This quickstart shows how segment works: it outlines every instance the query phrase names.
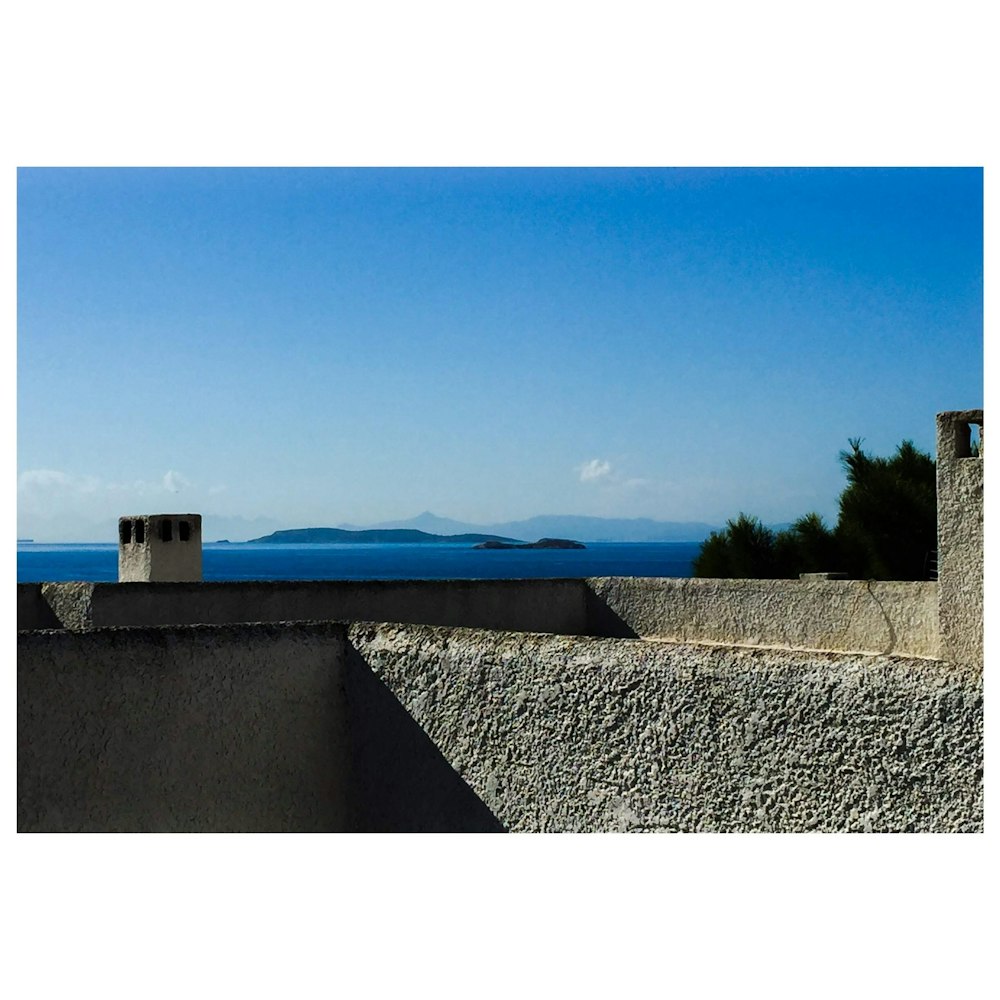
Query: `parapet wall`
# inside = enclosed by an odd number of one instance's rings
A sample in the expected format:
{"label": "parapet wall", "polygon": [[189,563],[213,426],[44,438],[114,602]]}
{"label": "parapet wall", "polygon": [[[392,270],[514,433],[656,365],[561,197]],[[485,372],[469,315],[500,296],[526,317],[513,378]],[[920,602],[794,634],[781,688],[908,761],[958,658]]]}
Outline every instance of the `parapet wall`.
{"label": "parapet wall", "polygon": [[18,636],[18,831],[25,832],[320,832],[393,830],[500,831],[502,826],[347,642],[341,623],[295,623],[21,632]]}
{"label": "parapet wall", "polygon": [[627,636],[821,650],[878,652],[909,656],[936,657],[940,654],[937,584],[917,582],[747,580],[626,578],[593,578],[586,581],[591,591],[591,634]]}
{"label": "parapet wall", "polygon": [[352,625],[347,634],[353,647],[503,825],[513,831],[937,831],[968,832],[982,830],[982,675],[935,661],[883,656],[844,655],[600,639],[507,634],[410,626]]}
{"label": "parapet wall", "polygon": [[[393,621],[526,631],[543,631],[574,635],[587,632],[586,590],[580,580],[428,580],[424,581],[255,581],[192,583],[48,583],[42,585],[42,595],[59,623],[66,628],[316,620]],[[22,623],[19,615],[18,628],[40,627],[30,622]],[[37,618],[42,608],[26,608]]]}
{"label": "parapet wall", "polygon": [[18,637],[18,830],[26,831],[119,830],[789,831],[974,831],[982,829],[982,673],[931,660],[801,652],[391,624],[302,623],[21,632]]}
{"label": "parapet wall", "polygon": [[341,674],[345,656],[344,627],[316,622],[308,627],[266,625],[19,633],[18,640],[18,830],[23,831],[321,831],[347,828],[350,782],[344,766],[348,742]]}
{"label": "parapet wall", "polygon": [[25,586],[24,601],[19,587],[19,628],[62,626],[73,629],[122,625],[223,624],[244,621],[320,620],[389,621],[575,635],[658,638],[814,649],[879,652],[932,657],[940,654],[937,584],[824,581],[595,578],[588,580],[507,580],[372,582],[340,581],[116,584],[58,583]]}

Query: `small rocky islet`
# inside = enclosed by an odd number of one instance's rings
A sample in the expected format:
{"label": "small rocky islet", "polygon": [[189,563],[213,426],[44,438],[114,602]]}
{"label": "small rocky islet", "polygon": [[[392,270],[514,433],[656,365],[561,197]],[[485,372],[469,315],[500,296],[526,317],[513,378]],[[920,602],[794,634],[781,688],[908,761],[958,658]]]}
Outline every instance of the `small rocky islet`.
{"label": "small rocky islet", "polygon": [[577,541],[552,538],[544,538],[532,543],[516,543],[492,540],[482,542],[473,546],[474,549],[491,550],[530,549],[586,549],[585,545]]}

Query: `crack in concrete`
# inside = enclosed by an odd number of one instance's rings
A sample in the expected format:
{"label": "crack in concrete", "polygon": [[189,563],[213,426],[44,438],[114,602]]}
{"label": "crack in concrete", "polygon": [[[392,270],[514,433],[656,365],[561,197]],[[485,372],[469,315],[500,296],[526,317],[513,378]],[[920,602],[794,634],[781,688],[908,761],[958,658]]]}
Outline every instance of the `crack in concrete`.
{"label": "crack in concrete", "polygon": [[883,652],[888,654],[892,652],[896,644],[896,633],[891,621],[882,603],[872,590],[872,580],[865,581],[867,591],[874,601],[882,615],[885,621],[889,634],[889,638],[888,645]]}

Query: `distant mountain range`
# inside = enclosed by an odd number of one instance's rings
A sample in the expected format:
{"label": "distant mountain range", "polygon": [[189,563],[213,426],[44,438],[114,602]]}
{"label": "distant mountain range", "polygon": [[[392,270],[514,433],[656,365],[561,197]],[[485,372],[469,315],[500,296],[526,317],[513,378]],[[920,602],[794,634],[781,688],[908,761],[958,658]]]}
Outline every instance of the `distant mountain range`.
{"label": "distant mountain range", "polygon": [[697,522],[659,521],[645,518],[629,519],[606,518],[575,515],[542,515],[523,520],[486,525],[478,525],[437,516],[429,511],[407,520],[385,522],[364,527],[350,524],[338,525],[343,530],[414,530],[449,537],[457,535],[483,534],[482,540],[499,536],[501,540],[552,537],[577,539],[586,542],[666,542],[701,541],[720,526]]}
{"label": "distant mountain range", "polygon": [[279,530],[266,536],[250,539],[248,543],[288,544],[317,543],[383,544],[390,543],[402,544],[465,543],[473,544],[480,543],[515,544],[517,539],[486,534],[468,533],[449,535],[436,534],[414,529],[349,529],[320,527],[314,528]]}

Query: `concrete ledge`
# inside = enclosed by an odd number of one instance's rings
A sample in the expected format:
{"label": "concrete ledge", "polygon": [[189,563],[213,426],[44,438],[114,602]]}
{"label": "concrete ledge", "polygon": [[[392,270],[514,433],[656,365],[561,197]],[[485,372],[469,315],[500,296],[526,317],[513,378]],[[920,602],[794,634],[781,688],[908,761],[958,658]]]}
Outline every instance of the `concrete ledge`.
{"label": "concrete ledge", "polygon": [[617,578],[590,578],[592,634],[667,638],[679,641],[707,641],[804,649],[873,652],[925,657],[940,656],[937,584],[906,582]]}
{"label": "concrete ledge", "polygon": [[879,652],[928,657],[940,656],[937,584],[815,580],[713,580],[662,578],[595,578],[586,580],[354,581],[294,581],[118,584],[54,583],[21,586],[19,601],[19,627],[35,628],[58,625],[68,628],[306,620],[385,621],[574,635],[662,638],[809,649]]}
{"label": "concrete ledge", "polygon": [[394,621],[571,634],[584,633],[587,623],[585,586],[578,580],[430,580],[422,581],[248,581],[189,583],[45,583],[42,590],[57,619],[67,628],[309,620]]}

